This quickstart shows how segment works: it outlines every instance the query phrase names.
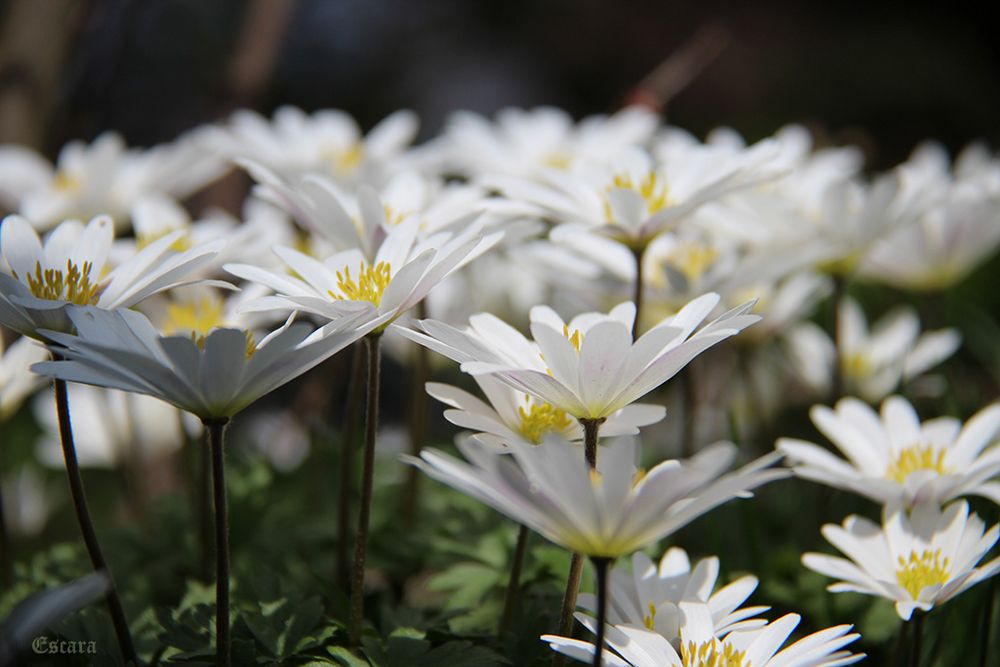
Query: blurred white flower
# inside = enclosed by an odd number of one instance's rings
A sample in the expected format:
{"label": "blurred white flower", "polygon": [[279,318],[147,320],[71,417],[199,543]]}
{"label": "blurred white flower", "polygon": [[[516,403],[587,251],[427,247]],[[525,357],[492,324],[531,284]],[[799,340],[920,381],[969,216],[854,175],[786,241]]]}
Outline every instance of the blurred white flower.
{"label": "blurred white flower", "polygon": [[27,337],[21,337],[6,347],[0,337],[0,422],[4,421],[17,412],[24,400],[46,383],[46,379],[29,371],[30,365],[48,358],[48,351],[36,341]]}
{"label": "blurred white flower", "polygon": [[790,438],[779,438],[777,445],[800,477],[858,493],[881,503],[901,503],[908,507],[924,502],[943,503],[963,495],[982,495],[1000,504],[1000,482],[992,481],[1000,472],[1000,404],[993,404],[982,409],[963,426],[958,419],[942,417],[921,423],[912,406],[903,397],[891,396],[882,403],[881,416],[865,403],[853,398],[840,399],[834,410],[817,405],[810,412],[813,423],[849,460],[837,459],[828,449],[809,442]]}
{"label": "blurred white flower", "polygon": [[[459,388],[439,383],[427,383],[427,393],[453,408],[444,412],[444,416],[452,423],[478,432],[478,440],[505,447],[504,443],[512,439],[519,439],[532,444],[539,444],[551,432],[571,442],[584,440],[584,431],[580,423],[558,407],[533,398],[488,375],[475,376],[476,382],[488,399],[489,404]],[[638,434],[640,427],[657,422],[666,415],[663,406],[644,404],[632,404],[611,415],[602,426],[601,433],[604,437]]]}
{"label": "blurred white flower", "polygon": [[[840,625],[814,633],[779,651],[800,621],[799,614],[788,614],[775,621],[754,629],[732,632],[720,640],[715,634],[710,610],[706,604],[684,601],[680,605],[681,616],[680,639],[678,647],[658,633],[632,625],[608,625],[606,640],[611,649],[603,652],[604,663],[610,667],[766,667],[833,667],[855,663],[864,658],[864,654],[853,654],[842,648],[859,638],[859,634],[850,632],[852,626]],[[594,655],[595,645],[584,641],[546,634],[541,640],[548,642],[552,649],[582,662],[592,662]],[[588,619],[587,626],[593,632],[596,624]]]}
{"label": "blurred white flower", "polygon": [[28,536],[35,536],[43,529],[51,510],[43,481],[32,469],[25,467],[16,474],[4,477],[1,490],[3,496],[1,505],[8,526],[12,533]]}
{"label": "blurred white flower", "polygon": [[356,121],[345,111],[328,109],[309,114],[295,107],[284,106],[276,110],[271,121],[250,110],[240,110],[234,113],[226,125],[214,127],[205,133],[203,140],[206,147],[228,158],[245,158],[261,164],[283,176],[299,176],[309,173],[323,174],[342,184],[370,183],[378,184],[392,171],[415,136],[418,128],[418,118],[410,111],[397,111],[379,122],[367,135],[363,135]]}
{"label": "blurred white flower", "polygon": [[1000,571],[1000,556],[981,566],[975,567],[996,542],[1000,533],[1000,525],[986,531],[984,522],[969,510],[966,501],[957,501],[943,509],[934,501],[917,505],[909,515],[900,505],[891,504],[884,507],[882,527],[856,514],[848,517],[841,526],[829,524],[822,528],[823,536],[849,559],[808,552],[801,558],[804,566],[839,581],[827,587],[830,592],[855,592],[881,597],[895,602],[896,611],[903,620],[909,620],[915,609],[926,612]]}
{"label": "blurred white flower", "polygon": [[[917,313],[911,308],[899,307],[879,320],[870,330],[860,305],[851,298],[844,298],[839,305],[839,339],[843,349],[838,351],[846,393],[859,395],[870,402],[878,401],[951,356],[960,347],[961,337],[956,329],[949,328],[921,333]],[[836,353],[835,344],[821,328],[807,321],[789,332],[787,339],[789,356],[799,376],[812,389],[819,394],[826,394],[831,387]]]}
{"label": "blurred white flower", "polygon": [[513,440],[507,442],[510,455],[465,440],[458,445],[467,462],[432,449],[424,449],[419,458],[403,457],[433,478],[482,501],[513,520],[532,529],[558,545],[582,555],[613,558],[631,553],[677,530],[699,516],[736,497],[746,497],[751,489],[788,475],[785,471],[766,468],[778,460],[773,456],[764,457],[732,473],[719,477],[735,459],[735,445],[720,442],[687,461],[668,460],[643,473],[636,467],[637,445],[628,438],[611,442],[598,458],[595,472],[574,445],[553,435],[537,446]]}
{"label": "blurred white flower", "polygon": [[[631,559],[631,572],[618,565],[611,570],[609,579],[608,622],[613,625],[629,625],[648,628],[675,644],[680,638],[682,616],[679,605],[685,602],[705,603],[710,613],[714,635],[721,638],[729,632],[754,628],[765,625],[767,621],[753,617],[768,610],[767,606],[739,607],[757,587],[758,579],[748,574],[715,591],[719,570],[719,560],[715,557],[704,558],[698,561],[693,569],[687,554],[682,548],[672,547],[665,552],[657,566],[644,552],[636,552]],[[578,606],[596,614],[596,595],[582,592],[578,598]],[[591,619],[591,627],[597,623]]]}
{"label": "blurred white flower", "polygon": [[493,375],[518,390],[532,395],[579,419],[604,419],[666,382],[698,354],[760,319],[748,313],[753,304],[749,303],[726,313],[696,331],[698,326],[719,301],[718,294],[706,294],[693,301],[633,342],[631,328],[635,313],[634,304],[627,302],[615,307],[609,314],[584,313],[565,323],[550,307],[539,306],[531,310],[532,341],[494,316],[485,313],[471,317],[468,329],[461,330],[436,320],[422,320],[419,324],[422,331],[400,329],[404,335],[462,364],[462,370],[474,375]]}
{"label": "blurred white flower", "polygon": [[211,261],[224,243],[220,240],[178,253],[171,249],[184,233],[175,231],[152,242],[118,266],[111,268],[107,261],[112,246],[113,232],[111,220],[105,216],[95,217],[86,226],[75,220],[65,221],[48,234],[43,245],[30,223],[18,216],[7,216],[0,227],[0,249],[11,273],[0,271],[0,322],[27,336],[39,338],[38,329],[69,331],[70,324],[64,311],[67,305],[92,305],[102,309],[130,308],[151,295],[186,283],[190,274]]}

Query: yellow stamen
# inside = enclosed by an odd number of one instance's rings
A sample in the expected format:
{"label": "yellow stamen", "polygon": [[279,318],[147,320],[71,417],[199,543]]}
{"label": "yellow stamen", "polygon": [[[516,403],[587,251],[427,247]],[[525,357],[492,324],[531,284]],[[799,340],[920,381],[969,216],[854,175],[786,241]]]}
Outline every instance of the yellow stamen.
{"label": "yellow stamen", "polygon": [[344,151],[333,151],[330,161],[334,171],[339,173],[352,172],[360,165],[364,156],[363,147],[361,143],[354,143]]}
{"label": "yellow stamen", "polygon": [[709,245],[694,243],[684,243],[675,248],[667,257],[669,263],[682,273],[690,283],[698,280],[712,264],[718,256],[718,251]]}
{"label": "yellow stamen", "polygon": [[547,433],[563,431],[570,426],[571,422],[566,412],[548,403],[531,403],[528,410],[523,407],[517,408],[521,420],[520,433],[529,441],[535,444],[539,444]]}
{"label": "yellow stamen", "polygon": [[731,645],[722,643],[717,640],[710,640],[706,642],[697,643],[689,641],[681,644],[681,657],[683,667],[751,667],[751,662],[746,660],[746,651],[738,651]]}
{"label": "yellow stamen", "polygon": [[[25,275],[31,293],[37,298],[49,300],[65,301],[78,305],[92,305],[96,303],[100,294],[101,288],[97,283],[91,281],[91,273],[93,266],[91,262],[84,262],[81,270],[72,260],[67,260],[66,271],[54,269],[42,269],[40,262],[36,262],[35,273]],[[14,277],[18,278],[15,271]]]}
{"label": "yellow stamen", "polygon": [[[200,348],[204,348],[206,338],[212,330],[225,327],[224,308],[222,300],[218,298],[206,296],[196,301],[181,303],[176,302],[168,304],[166,316],[161,329],[165,335],[189,335],[192,341]],[[249,359],[256,351],[256,346],[252,333],[244,331],[246,339],[246,355]]]}
{"label": "yellow stamen", "polygon": [[911,552],[908,558],[898,557],[898,568],[896,572],[897,581],[911,596],[915,600],[919,598],[919,594],[926,586],[943,585],[949,580],[949,559],[941,557],[940,549],[932,551],[925,550],[919,554],[915,551]]}
{"label": "yellow stamen", "polygon": [[578,330],[573,330],[572,335],[567,325],[564,324],[564,329],[563,334],[570,342],[578,353],[580,352],[582,343],[582,333]]}
{"label": "yellow stamen", "polygon": [[643,617],[645,627],[650,630],[654,630],[655,619],[657,611],[656,606],[651,600],[648,604],[649,613]]}
{"label": "yellow stamen", "polygon": [[922,470],[928,470],[940,474],[945,474],[949,471],[944,464],[945,450],[938,451],[931,445],[921,445],[917,444],[906,448],[899,452],[895,460],[891,462],[886,471],[885,477],[898,483],[903,483],[910,474]]}
{"label": "yellow stamen", "polygon": [[[660,180],[656,172],[651,171],[638,183],[634,182],[629,174],[621,174],[614,176],[611,184],[607,188],[608,193],[614,188],[631,190],[638,193],[646,203],[647,215],[652,216],[669,205],[669,189],[668,184]],[[610,203],[606,196],[604,208],[607,220],[612,223],[616,222]]]}
{"label": "yellow stamen", "polygon": [[[175,229],[164,229],[163,231],[147,234],[138,233],[136,236],[136,250],[141,250],[156,241],[178,230]],[[191,248],[191,241],[186,233],[170,245],[170,249],[178,252],[182,252]]]}
{"label": "yellow stamen", "polygon": [[566,153],[558,152],[552,152],[543,156],[540,161],[541,165],[547,167],[559,170],[567,170],[570,166],[572,162],[572,157]]}
{"label": "yellow stamen", "polygon": [[386,224],[390,226],[398,226],[406,217],[405,213],[396,211],[386,203],[383,206]]}
{"label": "yellow stamen", "polygon": [[357,280],[352,277],[349,267],[345,267],[343,273],[337,272],[339,295],[330,290],[328,292],[329,296],[336,300],[367,301],[377,306],[379,305],[384,291],[391,281],[390,266],[387,262],[379,262],[373,267],[366,262],[362,262],[359,267]]}
{"label": "yellow stamen", "polygon": [[844,375],[851,378],[862,379],[869,376],[873,370],[871,362],[867,357],[860,353],[846,354],[841,357],[841,367]]}
{"label": "yellow stamen", "polygon": [[80,190],[82,186],[82,182],[79,178],[68,173],[64,170],[58,170],[55,175],[52,182],[53,187],[58,191],[69,193],[76,192]]}

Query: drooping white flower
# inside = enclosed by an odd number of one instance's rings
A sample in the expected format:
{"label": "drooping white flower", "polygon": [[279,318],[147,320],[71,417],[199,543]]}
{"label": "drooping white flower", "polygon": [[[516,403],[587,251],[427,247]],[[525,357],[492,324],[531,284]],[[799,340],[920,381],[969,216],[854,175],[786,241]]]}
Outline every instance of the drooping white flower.
{"label": "drooping white flower", "polygon": [[[488,403],[457,387],[439,383],[427,383],[427,390],[430,395],[453,408],[444,412],[444,416],[452,423],[478,432],[477,439],[503,448],[505,440],[518,439],[537,445],[551,432],[573,442],[584,440],[584,431],[580,423],[558,407],[533,398],[488,375],[481,375],[474,379],[488,399]],[[666,410],[660,405],[632,404],[611,415],[601,428],[601,434],[605,437],[637,434],[640,427],[654,423],[664,418]]]}
{"label": "drooping white flower", "polygon": [[975,567],[997,541],[1000,527],[995,525],[987,531],[983,521],[969,510],[966,501],[957,501],[942,509],[935,501],[919,504],[908,514],[900,504],[890,504],[884,508],[882,526],[853,514],[841,526],[829,524],[822,528],[823,536],[849,558],[835,557],[817,553],[803,554],[802,561],[805,566],[839,581],[827,587],[830,592],[856,592],[881,597],[895,602],[896,611],[903,620],[909,620],[915,610],[928,611],[1000,571],[1000,556],[981,566]]}
{"label": "drooping white flower", "polygon": [[824,406],[814,406],[810,412],[813,423],[846,457],[846,461],[831,454],[828,449],[806,441],[788,438],[779,439],[777,445],[801,477],[858,493],[881,503],[897,502],[910,506],[924,502],[943,503],[963,495],[982,495],[1000,504],[1000,482],[993,481],[1000,473],[1000,404],[993,404],[982,409],[963,426],[958,419],[942,417],[921,423],[912,406],[903,397],[891,396],[882,403],[881,416],[865,403],[853,398],[842,398],[832,410]]}
{"label": "drooping white flower", "polygon": [[419,324],[421,331],[399,329],[404,335],[462,364],[462,369],[473,375],[493,375],[520,391],[528,393],[580,419],[602,419],[610,416],[667,381],[699,353],[757,321],[759,317],[749,314],[752,302],[731,310],[696,331],[698,326],[719,301],[719,295],[707,294],[698,298],[633,342],[631,328],[635,313],[634,304],[627,302],[615,307],[609,314],[585,313],[566,323],[549,307],[539,306],[531,310],[533,342],[491,314],[473,315],[468,329],[461,330],[436,320],[422,320]]}
{"label": "drooping white flower", "polygon": [[404,460],[421,468],[428,475],[482,501],[517,522],[527,526],[562,547],[583,555],[612,558],[630,553],[673,532],[722,503],[736,497],[746,497],[749,490],[787,475],[785,471],[766,468],[778,459],[766,456],[732,473],[719,477],[735,457],[735,446],[723,442],[707,448],[689,461],[668,460],[642,474],[636,467],[636,444],[627,438],[612,442],[598,458],[595,473],[575,446],[552,435],[539,446],[508,440],[509,455],[469,442],[458,443],[466,462],[430,448],[423,451],[419,459],[407,456]]}
{"label": "drooping white flower", "polygon": [[185,283],[192,272],[209,263],[224,244],[222,240],[177,253],[170,249],[182,237],[182,232],[174,232],[152,242],[120,265],[112,267],[107,263],[113,240],[112,221],[105,216],[96,217],[86,225],[74,220],[63,222],[47,236],[43,244],[29,222],[18,216],[7,216],[0,227],[0,248],[10,272],[0,271],[0,322],[25,335],[39,338],[38,329],[69,331],[70,325],[65,313],[66,305],[89,305],[104,309],[129,308],[152,295]]}
{"label": "drooping white flower", "polygon": [[[608,624],[617,625],[632,625],[649,629],[674,642],[680,638],[682,618],[679,605],[685,602],[699,602],[707,604],[716,637],[722,637],[729,632],[763,626],[767,622],[753,617],[768,610],[767,606],[739,607],[757,587],[757,577],[746,575],[715,591],[719,570],[719,558],[713,557],[700,559],[692,569],[687,553],[678,547],[672,547],[666,551],[657,565],[643,552],[633,553],[630,572],[623,566],[616,566],[610,571],[609,588]],[[596,614],[596,597],[589,593],[581,593],[578,598],[578,606]]]}
{"label": "drooping white flower", "polygon": [[[731,632],[721,640],[714,634],[711,612],[707,605],[683,601],[680,605],[681,614],[680,641],[677,647],[660,634],[634,625],[608,625],[606,640],[611,649],[603,652],[604,663],[610,667],[713,667],[717,665],[729,667],[835,667],[854,663],[864,658],[864,654],[853,654],[843,647],[859,638],[859,634],[850,632],[852,625],[836,626],[810,635],[779,651],[800,621],[799,614],[789,614],[758,628]],[[552,649],[583,662],[592,662],[595,648],[590,642],[545,634],[541,640],[548,642]],[[586,623],[592,632],[597,625],[589,618]]]}
{"label": "drooping white flower", "polygon": [[68,308],[68,314],[76,328],[76,335],[49,331],[43,332],[63,359],[33,365],[34,372],[66,380],[155,396],[204,420],[230,417],[266,394],[310,369],[369,332],[376,323],[370,309],[358,309],[315,331],[309,325],[289,323],[255,343],[243,329],[215,328],[203,336],[186,334],[165,337],[140,313],[128,310],[109,311],[87,306]]}
{"label": "drooping white flower", "polygon": [[[951,356],[960,347],[961,337],[956,329],[949,328],[921,333],[919,319],[913,309],[901,307],[883,317],[870,330],[860,305],[851,298],[844,298],[839,305],[839,356],[846,392],[858,395],[871,402],[878,401],[897,389],[900,384],[911,381]],[[807,321],[789,332],[787,340],[791,360],[798,374],[818,395],[828,392],[831,385],[836,353],[834,342],[821,328]]]}

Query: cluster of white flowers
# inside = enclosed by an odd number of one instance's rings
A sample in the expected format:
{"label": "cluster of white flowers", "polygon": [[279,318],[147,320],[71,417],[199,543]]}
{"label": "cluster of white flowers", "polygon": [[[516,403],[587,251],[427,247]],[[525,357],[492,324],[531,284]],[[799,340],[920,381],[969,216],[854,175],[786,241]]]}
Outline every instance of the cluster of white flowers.
{"label": "cluster of white flowers", "polygon": [[[964,426],[946,417],[921,424],[904,398],[886,398],[880,417],[866,404],[884,399],[951,356],[962,343],[956,329],[924,332],[910,307],[886,314],[870,331],[861,304],[844,293],[854,280],[909,290],[943,290],[963,279],[1000,246],[1000,158],[975,145],[953,161],[936,145],[926,145],[888,173],[867,175],[857,147],[817,147],[803,127],[790,126],[753,145],[726,128],[700,140],[637,107],[576,122],[558,109],[504,110],[493,119],[458,112],[437,138],[416,146],[417,118],[410,112],[396,112],[365,134],[346,113],[282,108],[270,120],[247,110],[152,149],[130,149],[114,133],[64,147],[55,165],[21,146],[0,147],[0,205],[13,212],[0,227],[0,323],[24,337],[4,350],[0,372],[0,417],[6,418],[40,383],[33,373],[159,399],[176,409],[156,414],[120,398],[90,401],[103,415],[92,430],[96,464],[115,464],[123,447],[175,447],[183,432],[179,409],[209,425],[222,421],[356,341],[391,339],[390,353],[412,340],[461,364],[488,400],[449,385],[430,383],[428,393],[450,407],[445,417],[476,434],[459,440],[464,461],[431,448],[406,460],[575,553],[602,561],[632,555],[716,506],[787,474],[770,454],[726,475],[737,454],[731,442],[705,446],[690,459],[658,461],[644,472],[634,436],[666,415],[654,392],[710,347],[741,334],[702,360],[712,369],[689,368],[688,404],[706,415],[721,409],[750,427],[789,403],[843,397],[834,410],[814,406],[812,420],[849,459],[848,464],[809,442],[782,440],[778,446],[802,477],[846,488],[885,503],[883,527],[855,516],[823,533],[855,562],[809,553],[803,563],[842,581],[830,590],[861,590],[893,599],[905,619],[1000,571],[1000,559],[975,567],[997,539],[998,527],[988,530],[958,497],[974,493],[1000,503],[1000,447],[990,446],[1000,429],[1000,406],[987,407]],[[692,572],[684,551],[670,550],[658,568],[634,554],[632,577],[614,571],[606,653],[578,640],[548,636],[554,648],[573,657],[616,665],[840,665],[861,658],[841,649],[858,636],[839,625],[777,652],[799,621],[793,613],[771,623],[754,618],[762,608],[737,609],[757,583],[744,579],[711,596],[719,562],[703,560]],[[190,213],[189,198],[230,169],[241,169],[255,181],[239,218],[218,210]],[[830,334],[809,320],[832,294],[836,325]],[[134,429],[129,414],[139,410],[165,428]],[[597,621],[581,614],[580,621],[603,637]],[[86,399],[80,394],[77,420],[85,424]]]}

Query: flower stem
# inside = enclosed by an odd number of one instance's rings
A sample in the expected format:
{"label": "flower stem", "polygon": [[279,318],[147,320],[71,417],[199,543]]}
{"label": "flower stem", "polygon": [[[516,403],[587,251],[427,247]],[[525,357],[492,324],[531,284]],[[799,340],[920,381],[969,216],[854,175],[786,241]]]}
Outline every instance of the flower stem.
{"label": "flower stem", "polygon": [[981,659],[980,663],[981,667],[986,667],[988,663],[991,630],[992,630],[992,621],[995,602],[995,597],[997,586],[997,578],[992,576],[986,596],[986,607],[983,614],[982,632],[981,639]]}
{"label": "flower stem", "polygon": [[834,355],[831,379],[831,401],[837,401],[843,396],[845,387],[843,349],[843,342],[841,332],[842,327],[841,316],[841,307],[846,295],[846,278],[839,274],[834,274],[832,278],[833,282],[833,291],[831,297],[832,308],[831,327],[831,337],[834,343]]}
{"label": "flower stem", "polygon": [[912,634],[913,632],[910,660],[910,667],[919,667],[921,660],[923,628],[925,613],[914,611]]}
{"label": "flower stem", "polygon": [[57,378],[54,382],[54,393],[61,441],[71,495],[77,519],[90,560],[95,571],[104,571],[111,583],[105,597],[125,664],[140,665],[117,589],[99,543],[87,503],[81,474],[77,458],[72,428],[66,381]]}
{"label": "flower stem", "polygon": [[[425,387],[430,373],[429,368],[430,364],[428,347],[414,343],[413,348],[413,369],[411,375],[411,382],[409,402],[409,454],[416,457],[424,447],[427,428],[427,395]],[[412,529],[418,515],[420,482],[422,475],[416,466],[406,466],[406,476],[402,510],[403,516],[403,525],[405,529]],[[416,307],[418,319],[426,319],[427,315],[426,301],[420,301]]]}
{"label": "flower stem", "polygon": [[222,667],[231,667],[230,623],[230,561],[228,512],[225,476],[225,456],[224,447],[225,429],[228,422],[227,418],[205,420],[205,425],[208,429],[212,461],[212,473],[215,516],[216,570],[216,664]]}
{"label": "flower stem", "polygon": [[517,601],[526,549],[530,531],[526,526],[520,525],[512,561],[510,574],[506,590],[503,610],[497,634],[502,637],[509,629]]}
{"label": "flower stem", "polygon": [[693,456],[696,450],[695,441],[696,414],[697,408],[696,391],[694,375],[694,369],[691,364],[680,373],[679,378],[682,406],[682,419],[681,456],[686,459]]}
{"label": "flower stem", "polygon": [[4,511],[2,480],[2,469],[0,469],[0,580],[3,584],[6,590],[13,584],[13,563],[10,553],[11,542],[9,536]]}
{"label": "flower stem", "polygon": [[[197,443],[191,442],[195,445],[202,445],[197,447],[199,460],[197,497],[199,534],[200,544],[201,575],[204,581],[209,582],[211,577],[212,545],[212,510],[211,506],[212,490],[212,463],[211,442]],[[204,439],[209,440],[207,431]]]}
{"label": "flower stem", "polygon": [[[571,636],[573,627],[573,617],[576,607],[576,600],[583,569],[583,555],[574,552],[571,559],[570,569],[561,610],[558,634],[567,637]],[[579,420],[584,429],[585,458],[591,469],[596,469],[599,434],[600,425],[604,423],[605,418],[595,419],[580,418]],[[560,665],[565,664],[565,657],[561,654],[557,654],[554,658],[553,665]]]}
{"label": "flower stem", "polygon": [[591,561],[595,568],[597,592],[597,626],[593,667],[601,667],[603,662],[603,656],[607,610],[607,583],[609,567],[612,559],[606,558],[591,557]]}
{"label": "flower stem", "polygon": [[644,296],[644,272],[643,268],[645,251],[648,246],[644,243],[631,249],[635,262],[635,281],[633,287],[633,300],[635,307],[635,315],[632,328],[632,335],[633,341],[639,338]]}
{"label": "flower stem", "polygon": [[364,460],[360,511],[358,517],[357,532],[350,593],[350,615],[348,629],[348,638],[350,646],[356,646],[360,643],[364,613],[364,601],[365,565],[374,477],[374,465],[378,412],[380,369],[380,343],[381,333],[373,333],[364,338],[367,352],[367,387]]}
{"label": "flower stem", "polygon": [[344,413],[344,423],[339,474],[338,507],[337,573],[336,581],[347,584],[349,580],[349,552],[348,547],[351,531],[351,523],[350,510],[355,447],[355,432],[357,423],[363,385],[362,378],[365,351],[362,343],[354,343],[347,397]]}

